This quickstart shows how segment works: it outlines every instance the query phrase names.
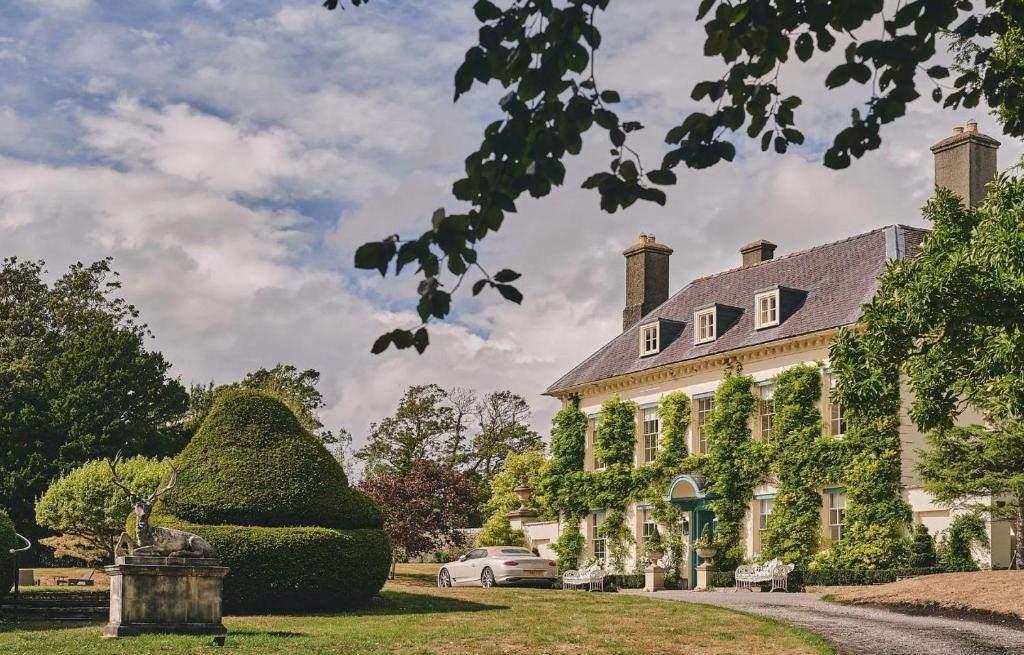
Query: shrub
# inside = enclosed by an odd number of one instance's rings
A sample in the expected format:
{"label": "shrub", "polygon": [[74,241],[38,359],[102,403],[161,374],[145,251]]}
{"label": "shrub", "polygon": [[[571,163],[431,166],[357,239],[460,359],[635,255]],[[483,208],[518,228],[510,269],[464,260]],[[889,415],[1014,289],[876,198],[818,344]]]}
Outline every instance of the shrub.
{"label": "shrub", "polygon": [[910,566],[913,568],[920,568],[935,567],[937,560],[934,538],[930,535],[926,526],[922,523],[918,523],[915,527],[912,541]]}
{"label": "shrub", "polygon": [[227,612],[267,612],[285,609],[328,609],[354,607],[363,604],[382,587],[390,569],[390,548],[388,538],[382,529],[337,530],[317,527],[255,527],[224,525],[200,525],[166,519],[160,522],[198,534],[213,544],[222,563],[231,569],[224,583],[224,607]]}
{"label": "shrub", "polygon": [[[858,570],[830,569],[795,570],[788,576],[788,591],[800,591],[806,586],[833,586],[844,585],[855,586],[891,583],[900,578],[943,573],[942,569],[934,567],[887,570],[864,569]],[[717,587],[729,587],[735,584],[734,571],[720,571],[712,574],[712,584]]]}
{"label": "shrub", "polygon": [[526,534],[522,529],[513,530],[505,513],[499,511],[493,514],[486,522],[477,538],[477,546],[481,547],[496,546],[527,546]]}
{"label": "shrub", "polygon": [[9,554],[10,549],[18,547],[13,523],[5,511],[0,508],[0,600],[4,597],[14,584],[13,571],[13,555]]}
{"label": "shrub", "polygon": [[340,529],[381,527],[383,518],[375,504],[363,494],[350,488],[343,469],[317,439],[303,428],[291,410],[279,400],[262,392],[239,390],[220,394],[199,431],[174,461],[179,471],[177,486],[166,497],[167,510],[175,516],[194,523],[211,524],[257,525],[266,527],[316,526]]}
{"label": "shrub", "polygon": [[201,535],[213,545],[223,563],[231,569],[224,583],[224,604],[227,612],[257,612],[349,607],[365,603],[385,582],[391,559],[390,541],[382,528],[381,512],[367,496],[349,488],[344,471],[319,441],[299,424],[297,417],[280,401],[259,391],[239,390],[219,395],[199,431],[175,461],[179,482],[154,511],[153,524],[177,527]]}
{"label": "shrub", "polygon": [[976,545],[985,548],[989,545],[984,519],[978,513],[969,513],[956,516],[949,527],[945,532],[938,554],[939,567],[948,572],[963,572],[978,571],[978,566],[973,556],[973,549]]}
{"label": "shrub", "polygon": [[585,538],[582,532],[567,527],[559,537],[557,541],[551,544],[552,549],[558,554],[558,566],[560,572],[576,569],[579,565],[579,560],[585,548]]}

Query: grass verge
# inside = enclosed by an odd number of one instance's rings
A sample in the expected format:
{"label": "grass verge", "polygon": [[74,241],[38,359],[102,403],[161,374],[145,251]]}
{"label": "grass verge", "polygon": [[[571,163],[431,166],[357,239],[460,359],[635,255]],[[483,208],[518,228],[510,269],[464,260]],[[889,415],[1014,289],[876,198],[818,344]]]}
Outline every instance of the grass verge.
{"label": "grass verge", "polygon": [[[400,568],[398,579],[389,583],[368,609],[349,613],[284,616],[227,617],[231,652],[259,655],[292,653],[364,655],[512,655],[525,654],[594,655],[765,655],[772,654],[815,655],[832,653],[827,644],[809,632],[774,621],[715,607],[652,601],[639,596],[526,589],[438,589],[433,586],[435,566],[411,565]],[[12,655],[175,654],[189,655],[222,652],[201,638],[177,636],[149,636],[101,642],[98,625],[67,627],[49,624],[0,627],[0,653]]]}

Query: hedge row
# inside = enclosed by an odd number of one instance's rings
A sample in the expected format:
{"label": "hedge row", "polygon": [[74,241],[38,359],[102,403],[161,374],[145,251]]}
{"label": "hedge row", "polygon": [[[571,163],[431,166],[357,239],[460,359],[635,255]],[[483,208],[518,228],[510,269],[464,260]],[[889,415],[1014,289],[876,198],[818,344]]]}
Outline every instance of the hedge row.
{"label": "hedge row", "polygon": [[346,608],[364,605],[383,585],[390,568],[390,542],[383,529],[338,530],[314,527],[259,527],[191,524],[162,517],[158,523],[196,533],[209,541],[214,547],[222,564],[230,569],[224,584],[224,610],[230,613],[277,612],[297,610]]}
{"label": "hedge row", "polygon": [[[900,578],[944,573],[942,569],[935,567],[927,568],[912,568],[893,570],[797,570],[789,574],[788,583],[789,591],[797,591],[802,589],[806,586],[869,585],[893,582]],[[735,586],[734,571],[713,572],[712,579],[713,586],[721,588]]]}
{"label": "hedge row", "polygon": [[8,593],[14,584],[13,557],[8,551],[12,548],[18,547],[13,523],[6,512],[0,509],[0,600]]}

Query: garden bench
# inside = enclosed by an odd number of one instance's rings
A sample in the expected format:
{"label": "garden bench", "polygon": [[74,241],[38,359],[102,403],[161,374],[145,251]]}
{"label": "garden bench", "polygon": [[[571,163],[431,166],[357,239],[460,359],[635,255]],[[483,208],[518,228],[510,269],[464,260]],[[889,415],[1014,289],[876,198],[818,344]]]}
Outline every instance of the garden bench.
{"label": "garden bench", "polygon": [[749,592],[754,584],[770,582],[772,592],[776,590],[786,590],[788,586],[788,575],[796,568],[791,564],[784,564],[781,560],[775,559],[759,566],[753,565],[741,565],[735,572],[735,581],[736,589],[746,588]]}
{"label": "garden bench", "polygon": [[607,572],[599,567],[592,567],[587,569],[578,571],[574,570],[566,571],[562,578],[563,589],[578,589],[585,586],[589,591],[604,591],[604,581],[607,576]]}
{"label": "garden bench", "polygon": [[93,569],[84,577],[73,578],[68,576],[56,576],[55,580],[56,586],[60,586],[64,585],[71,586],[94,586],[95,582],[93,578],[96,570]]}

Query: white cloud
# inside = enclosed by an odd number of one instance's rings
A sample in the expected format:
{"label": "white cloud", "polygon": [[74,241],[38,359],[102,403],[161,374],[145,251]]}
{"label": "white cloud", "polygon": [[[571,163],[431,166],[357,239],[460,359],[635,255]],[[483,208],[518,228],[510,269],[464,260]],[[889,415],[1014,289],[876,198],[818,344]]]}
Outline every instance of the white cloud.
{"label": "white cloud", "polygon": [[[519,391],[531,400],[542,432],[558,404],[539,395],[551,382],[617,333],[621,322],[624,248],[643,230],[674,247],[672,282],[677,289],[694,277],[737,265],[741,243],[763,237],[779,243],[781,254],[895,222],[919,223],[919,208],[931,191],[931,144],[971,116],[939,111],[927,100],[913,104],[907,117],[884,131],[885,145],[841,173],[820,165],[820,142],[845,120],[863,88],[836,94],[821,91],[822,60],[783,80],[806,99],[799,115],[816,144],[782,157],[761,153],[744,139],[739,160],[704,171],[681,170],[666,208],[643,204],[613,216],[599,211],[597,194],[578,188],[584,176],[607,165],[607,142],[595,138],[570,165],[567,185],[541,201],[528,200],[481,249],[490,269],[508,267],[522,272],[523,307],[503,302],[492,291],[457,303],[457,320],[432,328],[432,346],[423,357],[405,352],[371,356],[368,347],[380,331],[416,322],[407,312],[416,280],[352,271],[352,254],[359,243],[395,232],[418,234],[436,206],[454,207],[448,191],[494,109],[500,89],[492,86],[451,105],[452,76],[476,30],[466,2],[425,0],[329,13],[314,4],[250,3],[246,12],[221,12],[220,3],[207,0],[113,14],[95,5],[78,20],[53,21],[48,13],[0,28],[0,59],[12,62],[0,81],[0,240],[4,254],[47,259],[55,273],[71,262],[114,255],[128,299],[140,307],[162,349],[185,381],[230,381],[259,366],[285,361],[322,371],[328,424],[362,433],[370,422],[389,412],[407,384],[427,382]],[[631,104],[629,114],[648,125],[636,141],[647,162],[661,158],[664,131],[696,106],[688,99],[692,82],[709,76],[709,61],[699,56],[702,30],[692,19],[692,6],[663,0],[612,7],[597,72]],[[1000,150],[1003,164],[1022,155],[1016,141]]]}

